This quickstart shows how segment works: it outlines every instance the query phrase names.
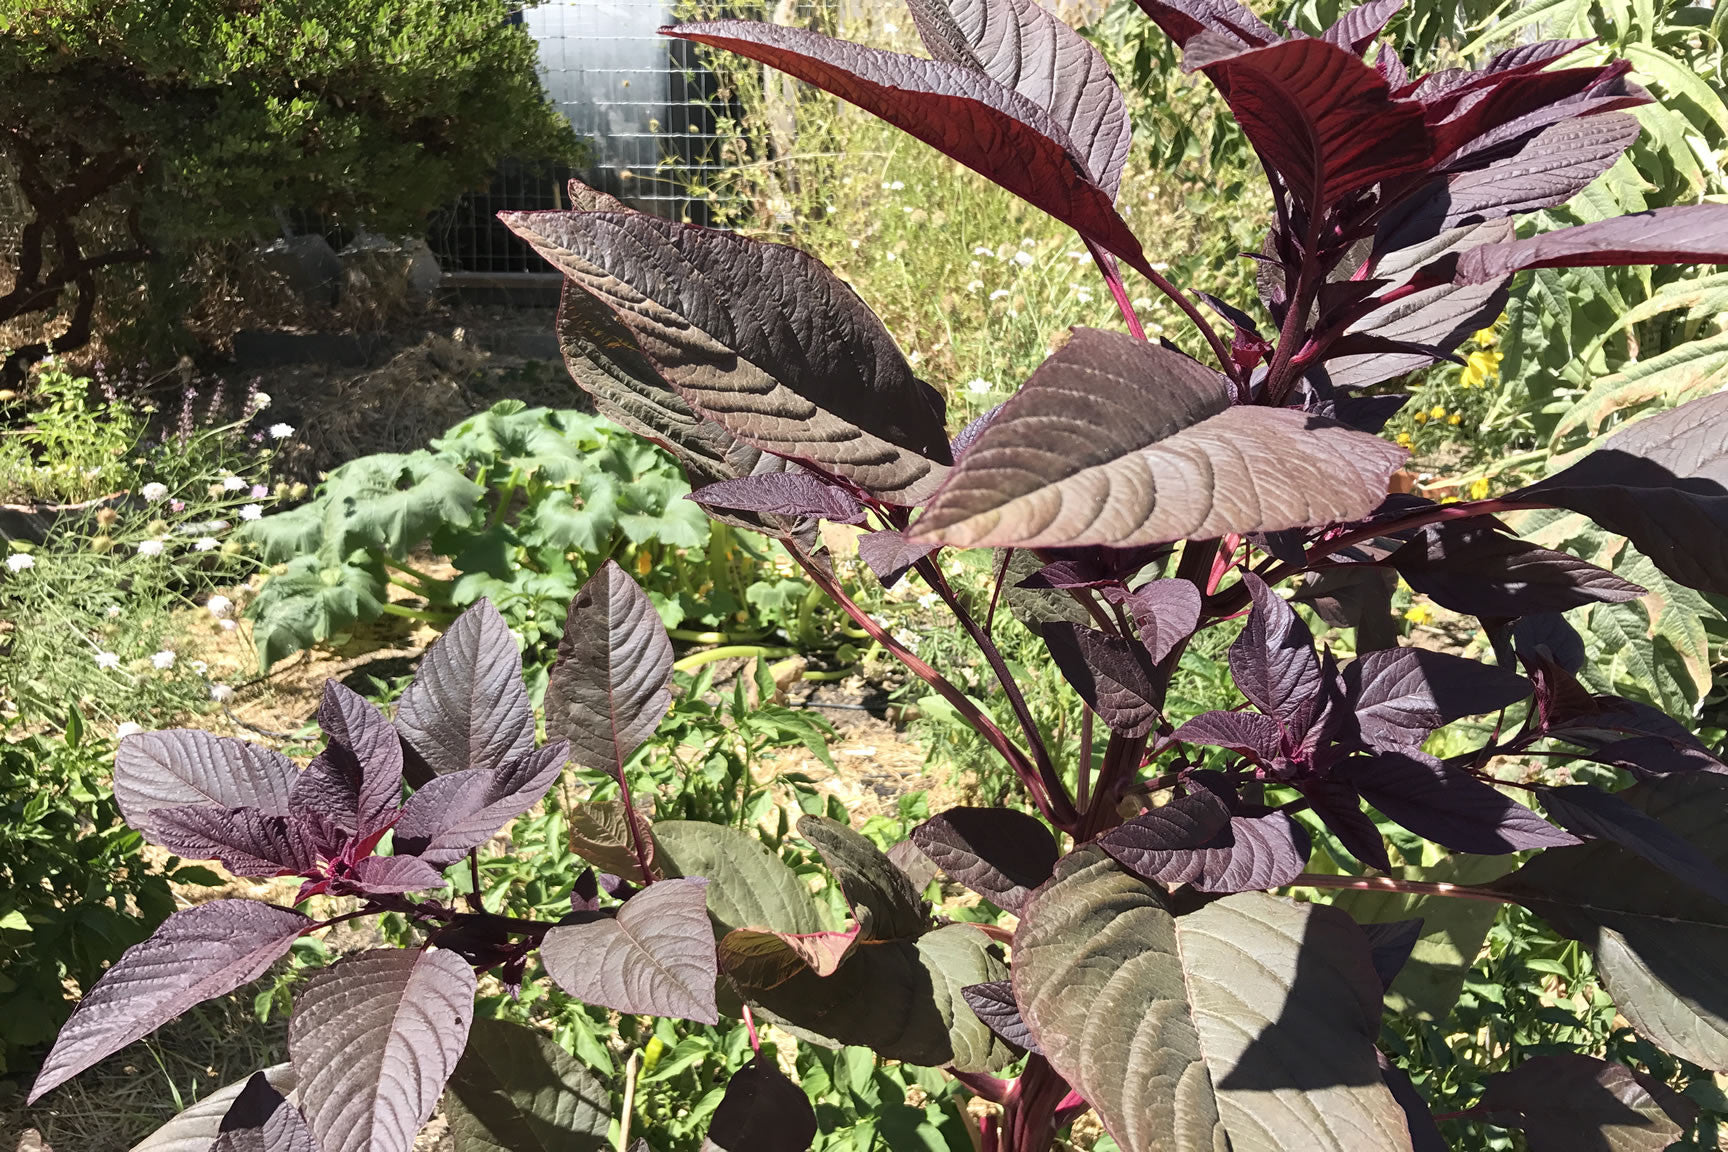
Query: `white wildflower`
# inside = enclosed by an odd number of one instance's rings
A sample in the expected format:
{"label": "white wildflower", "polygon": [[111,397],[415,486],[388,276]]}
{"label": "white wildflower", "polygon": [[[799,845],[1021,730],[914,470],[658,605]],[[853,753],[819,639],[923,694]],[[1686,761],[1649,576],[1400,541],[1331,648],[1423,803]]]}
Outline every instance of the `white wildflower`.
{"label": "white wildflower", "polygon": [[230,475],[222,480],[222,487],[224,491],[231,492],[243,490],[249,488],[249,483],[244,479],[240,477]]}
{"label": "white wildflower", "polygon": [[994,256],[995,253],[993,249],[982,246],[975,246],[971,253],[975,256]]}
{"label": "white wildflower", "polygon": [[164,550],[164,542],[158,539],[147,539],[137,544],[137,551],[139,555],[148,556],[160,556]]}
{"label": "white wildflower", "polygon": [[271,397],[267,392],[259,391],[253,394],[253,404],[254,410],[260,411],[269,407],[272,402]]}
{"label": "white wildflower", "polygon": [[115,740],[122,740],[130,736],[139,734],[144,731],[141,725],[134,722],[128,721],[118,725],[115,731]]}
{"label": "white wildflower", "polygon": [[153,667],[158,670],[167,670],[174,666],[176,659],[176,652],[164,649],[153,654],[151,658]]}
{"label": "white wildflower", "polygon": [[106,611],[106,615],[110,618],[118,617],[121,613],[121,608],[117,605],[109,605]]}
{"label": "white wildflower", "polygon": [[207,552],[218,548],[220,543],[216,538],[207,536],[202,537],[195,541],[193,546],[196,551],[203,552]]}
{"label": "white wildflower", "polygon": [[245,521],[255,521],[259,519],[263,516],[263,510],[261,506],[255,503],[250,503],[243,506],[239,512],[240,518]]}
{"label": "white wildflower", "polygon": [[1144,309],[1149,307],[1154,303],[1150,297],[1142,296],[1131,299],[1131,306],[1136,309]]}
{"label": "white wildflower", "polygon": [[168,495],[168,486],[159,482],[146,483],[141,489],[140,493],[146,501],[152,502],[159,501]]}
{"label": "white wildflower", "polygon": [[1082,286],[1076,290],[1077,299],[1081,303],[1090,303],[1093,298],[1093,294],[1091,290]]}
{"label": "white wildflower", "polygon": [[1029,267],[1034,263],[1034,258],[1029,252],[1022,250],[1014,255],[1014,262],[1022,268]]}
{"label": "white wildflower", "polygon": [[884,25],[884,30],[887,35],[891,37],[897,35],[898,31],[898,27],[895,23],[889,22]]}
{"label": "white wildflower", "polygon": [[268,435],[275,440],[282,440],[292,437],[296,429],[290,424],[280,422],[269,426]]}
{"label": "white wildflower", "polygon": [[210,597],[206,603],[207,610],[214,616],[218,618],[226,617],[233,608],[233,603],[228,597],[218,594]]}
{"label": "white wildflower", "polygon": [[98,668],[106,670],[118,669],[120,663],[120,657],[115,653],[103,651],[98,651],[93,657]]}
{"label": "white wildflower", "polygon": [[1020,247],[1024,249],[1036,247],[1036,241],[1029,237],[1027,238],[1023,238],[1020,242]]}
{"label": "white wildflower", "polygon": [[886,254],[886,260],[890,262],[898,261],[898,255],[894,252],[891,251]]}
{"label": "white wildflower", "polygon": [[208,665],[203,660],[196,660],[191,662],[191,667],[195,673],[202,675],[208,671]]}
{"label": "white wildflower", "polygon": [[998,289],[991,292],[989,298],[993,301],[1008,297],[1011,293],[1005,289]]}
{"label": "white wildflower", "polygon": [[209,689],[209,696],[213,701],[222,702],[229,700],[233,697],[234,691],[230,686],[218,683],[212,683]]}
{"label": "white wildflower", "polygon": [[9,570],[15,573],[30,569],[35,566],[34,558],[28,554],[20,553],[15,553],[8,556],[6,560],[6,565]]}
{"label": "white wildflower", "polygon": [[237,629],[237,622],[232,619],[224,619],[219,622],[219,627],[226,632],[231,632]]}
{"label": "white wildflower", "polygon": [[983,281],[975,279],[968,282],[965,289],[970,293],[975,294],[984,287]]}
{"label": "white wildflower", "polygon": [[992,387],[991,383],[987,380],[982,378],[975,378],[968,382],[967,386],[970,391],[976,393],[986,393],[990,391]]}

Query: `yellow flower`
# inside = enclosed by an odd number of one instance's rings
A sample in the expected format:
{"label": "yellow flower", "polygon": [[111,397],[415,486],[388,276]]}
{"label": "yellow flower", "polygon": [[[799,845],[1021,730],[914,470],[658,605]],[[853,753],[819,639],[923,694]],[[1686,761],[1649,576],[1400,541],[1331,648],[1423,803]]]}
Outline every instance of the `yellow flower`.
{"label": "yellow flower", "polygon": [[1474,333],[1472,338],[1474,342],[1483,347],[1494,347],[1497,343],[1498,337],[1496,332],[1491,328],[1485,328]]}
{"label": "yellow flower", "polygon": [[1420,625],[1428,623],[1433,617],[1432,609],[1425,604],[1414,604],[1404,612],[1404,618],[1413,625]]}
{"label": "yellow flower", "polygon": [[1458,412],[1453,412],[1448,418],[1448,423],[1451,425],[1456,426],[1460,424],[1462,419],[1462,414]]}
{"label": "yellow flower", "polygon": [[1418,424],[1424,424],[1429,418],[1427,411],[1417,411],[1413,417],[1414,421]]}
{"label": "yellow flower", "polygon": [[1398,432],[1395,438],[1396,444],[1409,449],[1412,445],[1412,438],[1408,432]]}
{"label": "yellow flower", "polygon": [[1496,375],[1498,371],[1498,362],[1502,358],[1500,353],[1494,352],[1477,351],[1470,354],[1466,359],[1467,369],[1474,369],[1480,376],[1485,377]]}
{"label": "yellow flower", "polygon": [[1478,478],[1472,482],[1469,488],[1469,495],[1472,500],[1480,500],[1487,497],[1489,490],[1489,484],[1487,478]]}
{"label": "yellow flower", "polygon": [[1444,405],[1436,404],[1431,410],[1429,414],[1432,419],[1442,419],[1447,415],[1447,411]]}
{"label": "yellow flower", "polygon": [[651,573],[653,568],[653,558],[650,552],[645,549],[637,554],[635,566],[638,574],[645,577]]}

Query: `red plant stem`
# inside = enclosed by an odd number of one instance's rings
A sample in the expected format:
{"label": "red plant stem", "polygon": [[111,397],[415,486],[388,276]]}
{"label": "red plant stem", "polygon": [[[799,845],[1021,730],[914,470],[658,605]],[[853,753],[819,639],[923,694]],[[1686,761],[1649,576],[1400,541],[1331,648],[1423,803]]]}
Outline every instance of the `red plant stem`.
{"label": "red plant stem", "polygon": [[1242,539],[1239,534],[1231,533],[1224,537],[1214,558],[1207,584],[1203,591],[1207,595],[1213,594],[1225,574],[1229,569]]}
{"label": "red plant stem", "polygon": [[471,849],[468,855],[469,869],[471,881],[471,891],[468,895],[467,902],[471,910],[475,912],[485,912],[481,892],[481,883],[477,855],[478,849]]}
{"label": "red plant stem", "polygon": [[983,1073],[950,1070],[953,1077],[975,1095],[990,1102],[999,1104],[1003,1102],[1011,1088],[1011,1082]]}
{"label": "red plant stem", "polygon": [[1405,880],[1389,877],[1361,877],[1303,873],[1290,882],[1289,887],[1304,887],[1349,890],[1393,892],[1420,895],[1434,895],[1502,904],[1515,902],[1509,897],[1482,888],[1441,882]]}
{"label": "red plant stem", "polygon": [[1033,757],[1040,780],[1056,814],[1058,827],[1068,830],[1078,821],[1078,815],[1056,770],[1023,694],[992,638],[979,627],[951,587],[933,559],[927,555],[916,563],[915,568],[927,583],[945,602],[987,660],[1018,722]]}
{"label": "red plant stem", "polygon": [[650,864],[646,835],[634,806],[622,759],[616,763],[614,775],[620,787],[621,799],[624,805],[631,839],[631,847],[641,872],[644,884],[651,884],[654,879]]}
{"label": "red plant stem", "polygon": [[749,1003],[743,1003],[742,1008],[742,1018],[747,1030],[748,1039],[754,1053],[760,1054],[761,1048],[760,1040],[754,1022],[752,1012]]}
{"label": "red plant stem", "polygon": [[1028,1058],[1024,1071],[1011,1088],[1004,1103],[1003,1125],[1005,1138],[1003,1152],[1047,1152],[1054,1144],[1056,1129],[1055,1115],[1059,1104],[1069,1091],[1069,1087],[1042,1056],[1034,1054]]}
{"label": "red plant stem", "polygon": [[980,1125],[980,1152],[1000,1152],[998,1121],[996,1116],[985,1116]]}
{"label": "red plant stem", "polygon": [[1077,808],[1084,813],[1089,806],[1092,765],[1094,714],[1090,707],[1082,705],[1080,754],[1075,801]]}
{"label": "red plant stem", "polygon": [[1501,497],[1436,506],[1416,512],[1406,517],[1351,530],[1336,537],[1320,540],[1307,551],[1306,561],[1315,563],[1364,541],[1437,523],[1497,514],[1502,512],[1544,508],[1551,506],[1540,501],[1514,500]]}
{"label": "red plant stem", "polygon": [[993,624],[997,607],[1009,565],[1016,549],[1010,548],[1003,548],[997,568],[983,626],[986,633],[993,633]]}
{"label": "red plant stem", "polygon": [[1085,239],[1086,246],[1103,277],[1119,310],[1127,325],[1130,333],[1134,338],[1143,341],[1147,339],[1144,329],[1129,299],[1114,257],[1090,239]]}
{"label": "red plant stem", "polygon": [[947,701],[978,734],[998,752],[1022,781],[1042,815],[1054,822],[1049,798],[1044,795],[1038,775],[1028,756],[954,684],[894,639],[882,626],[859,607],[834,580],[795,548],[792,553],[808,575],[860,628]]}

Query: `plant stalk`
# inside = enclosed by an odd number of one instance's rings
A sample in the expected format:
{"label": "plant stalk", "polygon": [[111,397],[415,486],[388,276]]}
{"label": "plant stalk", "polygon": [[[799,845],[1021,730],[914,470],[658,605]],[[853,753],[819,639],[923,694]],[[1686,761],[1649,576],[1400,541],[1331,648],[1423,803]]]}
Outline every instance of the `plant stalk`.
{"label": "plant stalk", "polygon": [[1303,873],[1286,886],[1342,890],[1393,892],[1408,894],[1441,896],[1500,904],[1515,903],[1510,897],[1483,888],[1440,882],[1407,880],[1390,877],[1364,877]]}

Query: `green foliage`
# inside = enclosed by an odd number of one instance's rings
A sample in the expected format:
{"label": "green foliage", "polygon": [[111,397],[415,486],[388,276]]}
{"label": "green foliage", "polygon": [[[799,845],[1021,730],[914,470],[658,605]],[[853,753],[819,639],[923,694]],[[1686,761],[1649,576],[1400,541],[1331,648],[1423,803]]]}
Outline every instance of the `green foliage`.
{"label": "green foliage", "polygon": [[91,735],[76,710],[67,715],[62,735],[17,736],[0,728],[0,977],[0,1077],[14,1070],[20,1053],[49,1043],[77,999],[126,948],[147,937],[175,907],[167,880],[213,884],[218,878],[206,869],[153,862],[142,855],[143,836],[125,826],[107,784],[112,745]]}

